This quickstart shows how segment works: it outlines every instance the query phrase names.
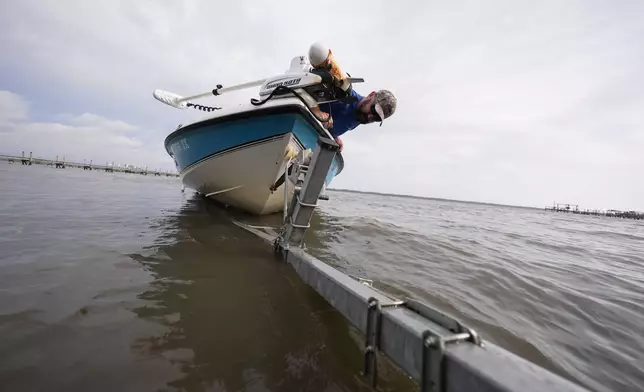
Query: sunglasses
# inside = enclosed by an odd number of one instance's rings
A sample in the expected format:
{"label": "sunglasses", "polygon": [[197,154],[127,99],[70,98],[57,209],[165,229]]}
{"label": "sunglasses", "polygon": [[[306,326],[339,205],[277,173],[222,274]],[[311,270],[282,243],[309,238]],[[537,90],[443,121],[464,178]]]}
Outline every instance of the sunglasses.
{"label": "sunglasses", "polygon": [[369,113],[365,113],[360,111],[358,112],[358,116],[362,124],[363,123],[364,124],[376,122],[382,122],[381,118],[376,109],[376,103],[372,102],[370,105],[369,109]]}

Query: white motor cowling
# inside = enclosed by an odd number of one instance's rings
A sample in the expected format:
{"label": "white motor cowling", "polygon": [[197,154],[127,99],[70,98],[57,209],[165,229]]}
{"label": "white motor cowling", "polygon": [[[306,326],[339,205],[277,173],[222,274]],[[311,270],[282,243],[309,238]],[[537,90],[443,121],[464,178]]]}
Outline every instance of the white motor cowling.
{"label": "white motor cowling", "polygon": [[307,73],[311,69],[311,65],[308,60],[306,56],[295,56],[291,61],[289,69],[285,72],[286,74],[301,73]]}
{"label": "white motor cowling", "polygon": [[322,77],[312,73],[302,72],[300,73],[290,73],[266,79],[265,83],[262,86],[259,93],[260,96],[266,96],[270,94],[278,87],[283,86],[295,89],[302,88],[322,83]]}

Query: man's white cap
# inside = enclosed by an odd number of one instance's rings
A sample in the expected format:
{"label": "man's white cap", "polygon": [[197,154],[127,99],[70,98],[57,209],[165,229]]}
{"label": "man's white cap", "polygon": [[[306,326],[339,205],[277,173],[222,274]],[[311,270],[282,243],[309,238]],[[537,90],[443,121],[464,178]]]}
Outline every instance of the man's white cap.
{"label": "man's white cap", "polygon": [[327,59],[329,52],[328,46],[320,42],[314,42],[309,49],[308,55],[311,65],[316,66],[322,63]]}

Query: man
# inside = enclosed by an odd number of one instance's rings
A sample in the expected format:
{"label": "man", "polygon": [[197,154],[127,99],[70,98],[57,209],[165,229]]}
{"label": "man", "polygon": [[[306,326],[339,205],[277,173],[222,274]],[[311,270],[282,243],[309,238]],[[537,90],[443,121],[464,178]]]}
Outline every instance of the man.
{"label": "man", "polygon": [[338,101],[320,105],[319,107],[322,112],[329,114],[331,120],[323,123],[340,146],[340,151],[342,151],[343,145],[340,135],[354,129],[359,125],[372,123],[378,121],[381,127],[384,119],[388,118],[395,112],[397,101],[396,97],[388,90],[373,91],[366,96],[362,96],[352,89],[351,95],[357,98],[357,101],[346,103],[342,101]]}

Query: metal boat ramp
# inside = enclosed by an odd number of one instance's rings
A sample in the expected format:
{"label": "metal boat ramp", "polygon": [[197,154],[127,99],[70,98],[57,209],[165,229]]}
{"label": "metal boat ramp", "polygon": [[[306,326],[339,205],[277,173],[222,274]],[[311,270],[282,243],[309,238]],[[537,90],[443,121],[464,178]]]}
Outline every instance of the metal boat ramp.
{"label": "metal boat ramp", "polygon": [[418,301],[408,298],[396,299],[372,287],[368,282],[350,277],[305,252],[302,246],[303,237],[319,197],[331,163],[339,147],[332,139],[320,138],[310,164],[306,167],[304,179],[295,189],[295,194],[289,207],[285,212],[284,225],[277,235],[271,235],[261,227],[235,222],[240,226],[266,240],[283,260],[291,264],[303,280],[343,315],[354,326],[362,333],[365,341],[363,376],[368,378],[375,388],[378,379],[376,363],[380,355],[385,355],[419,384],[421,392],[466,392],[483,391],[488,392],[587,391],[580,386],[481,338],[475,331],[448,315]]}

